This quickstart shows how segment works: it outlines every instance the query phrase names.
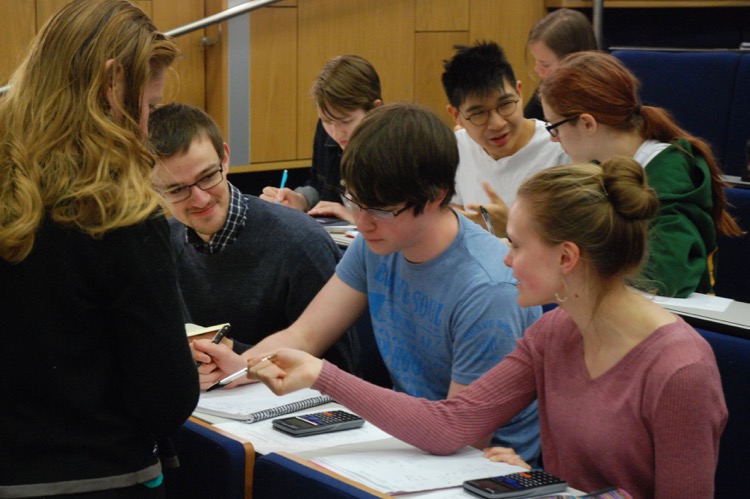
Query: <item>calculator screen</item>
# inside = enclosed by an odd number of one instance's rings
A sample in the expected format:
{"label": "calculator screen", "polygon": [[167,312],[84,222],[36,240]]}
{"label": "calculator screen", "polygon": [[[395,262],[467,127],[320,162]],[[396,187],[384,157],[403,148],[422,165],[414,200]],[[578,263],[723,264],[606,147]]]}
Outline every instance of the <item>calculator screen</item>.
{"label": "calculator screen", "polygon": [[473,480],[472,482],[476,487],[484,489],[491,492],[500,492],[513,491],[518,489],[511,488],[497,481],[486,479],[483,480]]}
{"label": "calculator screen", "polygon": [[283,419],[283,424],[301,429],[305,429],[313,427],[314,425],[302,419],[293,417]]}

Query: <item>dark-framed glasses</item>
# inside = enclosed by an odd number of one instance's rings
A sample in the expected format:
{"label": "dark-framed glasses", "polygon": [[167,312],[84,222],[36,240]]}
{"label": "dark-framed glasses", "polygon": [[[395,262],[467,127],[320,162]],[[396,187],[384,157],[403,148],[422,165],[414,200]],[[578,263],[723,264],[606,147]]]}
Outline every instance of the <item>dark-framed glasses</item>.
{"label": "dark-framed glasses", "polygon": [[366,212],[374,221],[388,223],[394,221],[397,216],[411,208],[409,205],[396,210],[388,210],[368,208],[363,206],[355,201],[346,193],[342,193],[341,197],[344,207],[348,209],[355,217],[362,212]]}
{"label": "dark-framed glasses", "polygon": [[496,111],[501,117],[506,118],[513,114],[516,109],[519,99],[509,99],[501,102],[498,106],[473,112],[466,117],[462,115],[463,118],[466,119],[476,126],[483,126],[489,121],[492,111]]}
{"label": "dark-framed glasses", "polygon": [[564,119],[553,124],[547,124],[545,127],[546,129],[553,138],[557,138],[559,135],[559,130],[557,130],[558,127],[564,124],[572,121],[578,119],[581,115],[577,115]]}
{"label": "dark-framed glasses", "polygon": [[223,170],[220,166],[218,169],[211,172],[202,177],[192,184],[175,187],[167,190],[161,191],[161,195],[168,201],[174,203],[180,202],[186,200],[191,196],[193,187],[196,187],[204,191],[206,191],[216,186],[223,181]]}

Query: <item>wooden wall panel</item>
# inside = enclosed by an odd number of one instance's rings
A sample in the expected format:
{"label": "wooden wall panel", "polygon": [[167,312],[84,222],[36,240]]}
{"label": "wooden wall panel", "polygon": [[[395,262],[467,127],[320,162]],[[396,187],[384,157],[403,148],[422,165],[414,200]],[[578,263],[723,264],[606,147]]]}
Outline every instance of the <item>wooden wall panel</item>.
{"label": "wooden wall panel", "polygon": [[[170,79],[164,95],[164,102],[177,101],[193,105],[205,109],[204,50],[200,42],[205,30],[199,30],[181,36],[175,39],[182,52],[182,57],[175,63],[174,68],[178,77]],[[166,31],[186,25],[204,17],[204,0],[180,0],[178,9],[171,2],[163,0],[153,0],[152,5],[152,20],[161,31]]]}
{"label": "wooden wall panel", "polygon": [[[356,53],[371,61],[381,77],[385,102],[415,101],[431,108],[450,124],[445,108],[446,101],[440,80],[443,61],[453,54],[452,45],[469,43],[482,38],[495,40],[505,48],[528,97],[536,86],[530,66],[526,67],[526,38],[532,25],[545,14],[544,0],[283,0],[250,14],[251,39],[250,139],[252,164],[296,160],[300,165],[310,157],[316,114],[309,92],[314,78],[327,60],[339,54]],[[179,37],[177,41],[186,55],[176,67],[179,76],[179,90],[168,90],[167,99],[189,102],[205,109],[212,115],[226,136],[228,129],[228,73],[227,22],[222,24],[223,32],[217,46],[201,47],[199,40],[204,34],[210,38],[218,32],[217,27]],[[37,27],[69,0],[0,0],[0,14],[4,13],[6,42],[0,49],[0,72],[10,73]],[[165,31],[226,9],[228,0],[135,0],[150,15],[159,28]]]}
{"label": "wooden wall panel", "polygon": [[469,27],[469,8],[470,4],[469,0],[416,0],[416,20],[415,31],[467,31]]}
{"label": "wooden wall panel", "polygon": [[18,0],[0,0],[0,18],[2,22],[3,41],[0,59],[0,86],[6,85],[11,75],[15,70],[25,53],[31,40],[36,32],[35,17],[35,6],[33,2],[18,2]]}
{"label": "wooden wall panel", "polygon": [[317,114],[309,94],[313,81],[325,62],[334,56],[346,53],[355,53],[369,60],[380,75],[384,100],[390,102],[397,100],[412,100],[414,89],[414,46],[415,0],[298,0],[299,32],[299,64],[298,149],[303,158],[310,158]]}
{"label": "wooden wall panel", "polygon": [[471,0],[470,25],[470,40],[486,39],[496,41],[505,51],[507,56],[513,67],[517,79],[523,81],[523,91],[524,103],[531,96],[537,85],[533,77],[533,60],[529,55],[527,64],[526,45],[529,31],[534,24],[546,14],[543,0]]}
{"label": "wooden wall panel", "polygon": [[296,132],[297,128],[297,8],[266,8],[255,11],[250,14],[251,45],[250,50],[250,128],[249,132],[251,163],[259,162],[292,160],[297,158]]}
{"label": "wooden wall panel", "polygon": [[446,124],[452,127],[456,124],[445,109],[448,101],[442,86],[441,77],[443,70],[443,62],[454,55],[454,45],[466,45],[468,41],[468,31],[462,32],[430,32],[416,33],[414,74],[415,84],[414,100],[418,103],[427,106],[438,114]]}

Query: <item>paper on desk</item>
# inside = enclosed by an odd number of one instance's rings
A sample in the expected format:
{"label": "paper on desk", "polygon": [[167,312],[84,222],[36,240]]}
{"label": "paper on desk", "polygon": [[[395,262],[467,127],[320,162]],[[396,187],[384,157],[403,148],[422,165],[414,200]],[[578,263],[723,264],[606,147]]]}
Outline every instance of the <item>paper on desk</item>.
{"label": "paper on desk", "polygon": [[720,312],[724,312],[729,307],[733,300],[726,298],[697,293],[693,293],[686,298],[672,298],[648,295],[655,303],[668,307],[688,308]]}
{"label": "paper on desk", "polygon": [[337,245],[346,247],[350,246],[359,233],[355,230],[351,230],[344,233],[328,233]]}
{"label": "paper on desk", "polygon": [[386,494],[400,494],[460,486],[466,480],[507,474],[526,470],[524,468],[503,463],[492,462],[484,458],[481,451],[471,447],[467,447],[450,456],[436,456],[415,448],[350,453],[313,458],[311,461],[325,468]]}
{"label": "paper on desk", "polygon": [[355,231],[358,227],[355,225],[328,225],[323,227],[327,232],[332,233],[346,233],[351,231]]}
{"label": "paper on desk", "polygon": [[[251,424],[247,424],[235,421],[217,424],[216,427],[252,442],[255,451],[261,454],[266,454],[272,452],[282,452],[294,453],[306,451],[312,451],[347,444],[367,442],[390,438],[390,436],[373,425],[366,422],[361,428],[301,437],[294,437],[273,429],[271,419]],[[302,414],[316,412],[315,410],[305,410],[295,414]]]}
{"label": "paper on desk", "polygon": [[399,494],[400,497],[407,499],[467,499],[471,497],[462,486],[432,491],[412,493]]}

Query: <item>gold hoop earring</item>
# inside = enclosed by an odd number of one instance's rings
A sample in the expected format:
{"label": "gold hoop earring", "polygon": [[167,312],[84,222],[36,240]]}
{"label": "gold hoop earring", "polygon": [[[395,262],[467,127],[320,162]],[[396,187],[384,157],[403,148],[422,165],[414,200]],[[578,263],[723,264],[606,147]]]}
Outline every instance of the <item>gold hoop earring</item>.
{"label": "gold hoop earring", "polygon": [[567,283],[563,277],[561,277],[561,282],[563,283],[567,297],[566,295],[564,298],[560,296],[558,292],[555,292],[554,295],[558,303],[561,304],[566,302],[569,300],[569,296],[568,287]]}

